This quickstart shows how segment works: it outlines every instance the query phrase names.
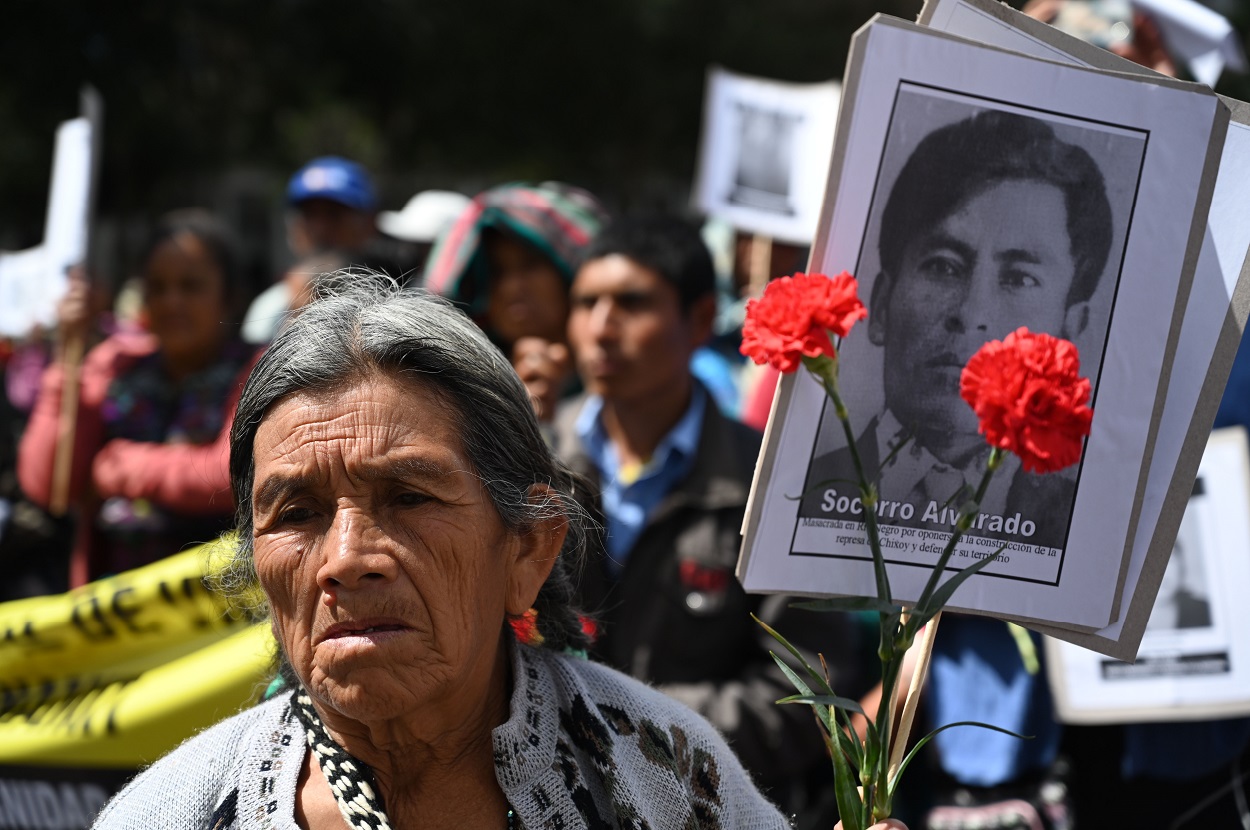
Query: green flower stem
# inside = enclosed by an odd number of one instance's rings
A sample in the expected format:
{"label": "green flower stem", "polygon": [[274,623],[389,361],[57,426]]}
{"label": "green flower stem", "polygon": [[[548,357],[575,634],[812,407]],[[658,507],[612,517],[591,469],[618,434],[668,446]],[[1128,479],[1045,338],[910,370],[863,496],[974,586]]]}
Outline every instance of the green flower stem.
{"label": "green flower stem", "polygon": [[[876,489],[868,481],[850,420],[848,410],[840,395],[837,382],[837,363],[835,359],[823,355],[816,358],[803,357],[804,365],[821,384],[834,406],[836,414],[842,426],[858,480],[868,539],[873,556],[878,597],[888,603],[891,598],[888,576],[880,549],[879,531],[876,514],[877,496]],[[885,636],[886,626],[883,626],[879,654],[884,662],[893,652],[893,639]]]}
{"label": "green flower stem", "polygon": [[[960,508],[960,514],[951,537],[932,570],[928,581],[917,602],[917,608],[924,612],[928,612],[927,606],[937,588],[946,567],[959,541],[972,524],[979,512],[980,506],[995,471],[1000,467],[1007,451],[994,447],[991,451],[984,473],[979,483],[972,500]],[[913,632],[933,614],[922,614],[912,617],[915,624]]]}
{"label": "green flower stem", "polygon": [[[939,609],[928,608],[959,541],[972,526],[994,473],[1001,465],[1006,452],[994,447],[973,498],[962,506],[951,538],[943,550],[910,616],[904,618],[901,606],[878,612],[880,636],[878,654],[882,667],[882,688],[881,701],[866,738],[858,777],[861,793],[856,816],[844,816],[844,825],[853,830],[867,827],[890,816],[897,781],[891,781],[890,759],[893,735],[896,693],[904,658],[918,631]],[[876,511],[878,496],[875,486],[869,482],[850,421],[849,413],[837,387],[838,366],[836,356],[803,357],[804,367],[818,380],[831,403],[843,429],[858,481],[867,538],[871,550],[878,597],[884,605],[892,605],[891,589],[882,551]],[[840,766],[835,762],[835,778]]]}
{"label": "green flower stem", "polygon": [[[879,657],[882,663],[882,698],[875,719],[875,740],[869,740],[860,774],[860,783],[862,787],[861,812],[855,825],[863,828],[890,816],[892,805],[889,769],[895,693],[904,657],[915,630],[900,624],[900,610],[895,612],[879,612]],[[844,432],[858,480],[867,536],[872,554],[878,597],[885,603],[891,602],[891,591],[880,543],[880,536],[876,513],[877,495],[875,487],[869,483],[859,451],[847,408],[838,389],[836,359],[825,356],[803,359],[805,367],[821,384],[833,406]]]}

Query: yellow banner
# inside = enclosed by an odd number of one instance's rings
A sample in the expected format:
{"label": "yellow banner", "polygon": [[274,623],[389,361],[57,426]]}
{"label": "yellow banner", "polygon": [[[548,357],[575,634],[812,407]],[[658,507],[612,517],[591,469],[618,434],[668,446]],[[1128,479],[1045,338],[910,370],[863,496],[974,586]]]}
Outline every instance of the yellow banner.
{"label": "yellow banner", "polygon": [[221,540],[63,594],[0,604],[0,764],[19,765],[136,768],[147,764],[199,730],[255,701],[270,677],[276,648],[267,625],[251,625],[208,587],[206,579],[228,543]]}

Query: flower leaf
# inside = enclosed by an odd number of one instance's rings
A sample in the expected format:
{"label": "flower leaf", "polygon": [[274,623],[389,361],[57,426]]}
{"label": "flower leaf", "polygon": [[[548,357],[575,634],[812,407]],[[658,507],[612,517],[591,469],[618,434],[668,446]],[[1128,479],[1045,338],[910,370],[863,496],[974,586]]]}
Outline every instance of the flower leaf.
{"label": "flower leaf", "polygon": [[864,711],[858,702],[851,699],[835,695],[814,695],[809,692],[790,696],[777,700],[778,704],[797,703],[834,707],[864,715]]}
{"label": "flower leaf", "polygon": [[813,693],[810,687],[780,656],[775,653],[770,651],[770,655],[774,660],[782,671],[795,687],[800,695],[810,695]]}
{"label": "flower leaf", "polygon": [[922,748],[939,733],[948,729],[959,726],[970,726],[983,728],[1009,735],[1024,740],[1032,740],[1033,736],[1022,735],[1007,729],[980,722],[970,721],[961,721],[944,725],[932,731],[918,740],[905,756],[889,785],[892,795],[901,780],[903,774],[913,758],[917,755]]}
{"label": "flower leaf", "polygon": [[985,568],[996,559],[1005,548],[1005,544],[998,548],[995,552],[970,566],[955,573],[945,582],[940,585],[927,600],[923,607],[918,607],[913,614],[920,624],[929,620],[946,605],[957,589],[968,579]]}
{"label": "flower leaf", "polygon": [[844,830],[866,830],[867,826],[863,813],[864,807],[856,785],[856,778],[847,757],[841,752],[833,752],[832,757],[834,772],[835,797]]}
{"label": "flower leaf", "polygon": [[[751,617],[788,651],[802,666],[811,678],[815,681],[819,690],[828,694],[834,694],[833,690],[823,676],[809,664],[802,654],[779,633],[757,617],[753,613]],[[789,668],[774,653],[773,657],[784,670]]]}

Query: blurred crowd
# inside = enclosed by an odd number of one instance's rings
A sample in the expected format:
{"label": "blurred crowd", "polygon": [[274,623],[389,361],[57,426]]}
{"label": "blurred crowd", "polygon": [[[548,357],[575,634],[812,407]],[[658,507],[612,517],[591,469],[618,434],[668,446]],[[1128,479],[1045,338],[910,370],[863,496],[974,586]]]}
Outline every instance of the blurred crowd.
{"label": "blurred crowd", "polygon": [[[876,646],[858,617],[795,611],[784,596],[747,596],[734,578],[742,519],[777,377],[744,362],[737,350],[744,302],[770,279],[805,269],[807,249],[739,232],[719,223],[665,215],[615,215],[590,192],[561,182],[505,183],[473,195],[434,190],[419,192],[398,210],[382,210],[371,174],[352,160],[326,155],[293,172],[286,190],[288,264],[259,295],[248,289],[232,228],[206,210],[184,209],[157,218],[137,260],[136,279],[106,297],[114,276],[74,269],[53,329],[2,345],[0,429],[0,601],[54,593],[148,563],[224,533],[234,522],[226,458],[228,433],[242,381],[269,340],[314,296],[320,279],[390,279],[444,296],[462,308],[511,359],[558,454],[598,487],[585,497],[604,530],[582,572],[579,601],[595,624],[594,656],[660,688],[704,714],[724,733],[762,787],[804,827],[831,827],[836,819],[827,751],[807,707],[775,705],[790,689],[769,655],[770,641],[750,613],[791,634],[799,647],[823,654],[841,694],[872,701],[869,676]],[[991,721],[1038,737],[1034,741],[997,740],[969,730],[964,744],[931,745],[900,815],[914,827],[1074,827],[1113,819],[1124,826],[1167,827],[1174,819],[1233,827],[1250,730],[1245,721],[1065,728],[1055,722],[1045,682],[1020,670],[1029,656],[1000,622],[952,618],[943,627],[945,661],[935,674],[934,716]],[[1246,360],[1239,357],[1220,423],[1247,423]]]}

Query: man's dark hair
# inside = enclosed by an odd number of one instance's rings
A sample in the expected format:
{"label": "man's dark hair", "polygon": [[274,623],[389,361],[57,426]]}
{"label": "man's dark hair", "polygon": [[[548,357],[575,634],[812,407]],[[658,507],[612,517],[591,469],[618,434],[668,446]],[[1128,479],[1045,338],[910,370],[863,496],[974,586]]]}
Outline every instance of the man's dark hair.
{"label": "man's dark hair", "polygon": [[936,226],[968,200],[995,183],[1012,180],[1038,181],[1056,186],[1063,193],[1068,234],[1076,270],[1066,301],[1069,306],[1092,297],[1107,261],[1112,235],[1111,213],[1101,169],[1085,149],[1059,139],[1050,125],[1034,117],[990,110],[937,129],[921,140],[906,162],[893,185],[880,221],[879,252],[883,270],[897,277],[906,248],[914,239]]}
{"label": "man's dark hair", "polygon": [[656,273],[678,291],[682,312],[688,311],[697,300],[715,292],[716,284],[715,270],[711,256],[697,229],[683,221],[672,217],[647,216],[623,218],[608,225],[593,239],[584,259],[584,263],[613,255],[621,255]]}

